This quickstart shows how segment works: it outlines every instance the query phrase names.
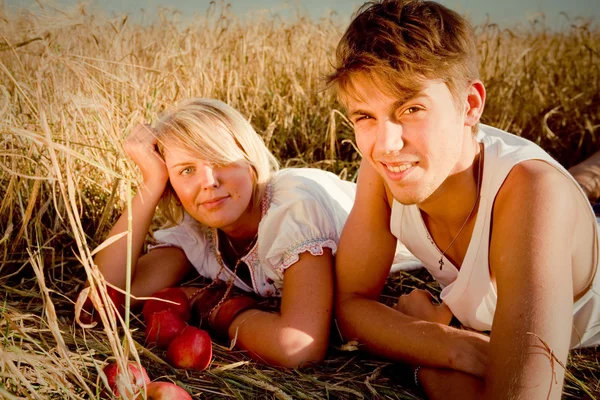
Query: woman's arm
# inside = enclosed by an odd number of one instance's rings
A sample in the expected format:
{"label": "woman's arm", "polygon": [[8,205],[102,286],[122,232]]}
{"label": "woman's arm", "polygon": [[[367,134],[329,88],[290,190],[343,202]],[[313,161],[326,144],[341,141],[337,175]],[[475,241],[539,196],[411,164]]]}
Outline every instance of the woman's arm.
{"label": "woman's arm", "polygon": [[[132,222],[132,277],[135,273],[138,260],[142,251],[145,239],[155,212],[156,207],[164,189],[164,185],[156,184],[146,185],[144,182],[140,187],[138,192],[132,200],[131,214]],[[94,261],[98,266],[104,277],[107,281],[114,285],[122,288],[125,286],[126,272],[127,248],[127,236],[123,236],[115,242],[99,252],[95,256]],[[128,227],[129,211],[126,209],[108,234],[108,239],[112,237],[127,231]]]}
{"label": "woman's arm", "polygon": [[307,361],[319,361],[324,358],[328,345],[332,312],[333,292],[333,257],[329,249],[324,249],[324,255],[314,256],[307,252],[300,254],[298,261],[284,272],[283,290],[280,313],[270,313],[253,309],[242,312],[233,321],[229,328],[229,337],[236,340],[236,345],[247,350],[254,359],[270,364],[294,368]]}
{"label": "woman's arm", "polygon": [[[133,198],[131,210],[132,226],[132,295],[137,296],[147,296],[162,288],[175,284],[177,278],[181,278],[189,268],[189,264],[182,250],[175,248],[167,248],[154,250],[145,256],[140,257],[146,235],[148,231],[158,203],[165,189],[168,179],[168,174],[165,164],[155,149],[156,139],[151,129],[143,125],[139,125],[134,128],[124,144],[125,151],[139,167],[142,173],[143,180],[138,192]],[[117,287],[124,288],[126,279],[127,249],[127,236],[124,236],[96,254],[94,261],[106,280]],[[126,209],[109,233],[108,238],[112,237],[128,230],[129,213]]]}

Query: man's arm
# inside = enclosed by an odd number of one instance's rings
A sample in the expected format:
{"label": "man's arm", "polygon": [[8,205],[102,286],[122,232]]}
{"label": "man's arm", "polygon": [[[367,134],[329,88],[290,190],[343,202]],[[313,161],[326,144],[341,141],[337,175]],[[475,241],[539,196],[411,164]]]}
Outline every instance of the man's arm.
{"label": "man's arm", "polygon": [[573,241],[577,211],[574,207],[574,191],[571,184],[556,169],[541,161],[528,161],[514,167],[498,194],[494,208],[490,253],[490,267],[497,286],[498,299],[490,343],[490,361],[485,380],[485,392],[482,398],[491,399],[560,399],[564,377],[564,368],[569,350],[572,321],[573,291],[571,259],[573,250]]}
{"label": "man's arm", "polygon": [[576,215],[572,184],[552,167],[542,161],[528,161],[514,167],[498,194],[495,202],[490,250],[490,264],[492,276],[496,283],[498,299],[491,335],[489,361],[484,380],[475,379],[464,374],[438,369],[422,369],[418,379],[431,399],[561,399],[564,372],[570,341],[573,299],[571,259]]}
{"label": "man's arm", "polygon": [[485,367],[487,347],[487,338],[479,334],[455,329],[450,327],[413,318],[380,303],[378,299],[389,272],[395,251],[396,241],[389,228],[391,210],[383,181],[367,162],[362,162],[360,169],[355,203],[342,234],[336,259],[336,315],[346,341],[356,339],[370,352],[390,359],[422,365],[456,369],[481,376]]}

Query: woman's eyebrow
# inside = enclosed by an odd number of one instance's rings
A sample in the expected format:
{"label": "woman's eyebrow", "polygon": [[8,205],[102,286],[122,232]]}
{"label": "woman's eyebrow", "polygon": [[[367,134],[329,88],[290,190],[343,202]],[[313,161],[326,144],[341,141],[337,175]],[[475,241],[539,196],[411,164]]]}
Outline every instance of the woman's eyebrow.
{"label": "woman's eyebrow", "polygon": [[171,165],[167,165],[168,168],[173,168],[177,167],[190,165],[194,163],[187,161],[184,162],[179,162]]}

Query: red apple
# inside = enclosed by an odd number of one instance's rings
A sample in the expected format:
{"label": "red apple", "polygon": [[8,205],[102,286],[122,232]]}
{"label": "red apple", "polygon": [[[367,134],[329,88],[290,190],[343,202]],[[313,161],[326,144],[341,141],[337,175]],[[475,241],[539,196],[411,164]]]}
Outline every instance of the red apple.
{"label": "red apple", "polygon": [[100,322],[100,319],[93,305],[91,298],[87,297],[82,307],[80,315],[80,321],[85,324],[90,324],[94,322]]}
{"label": "red apple", "polygon": [[[175,384],[169,382],[165,382],[155,381],[157,382],[152,382],[146,386],[146,400],[192,400],[192,398],[187,391]],[[134,399],[139,400],[144,399],[143,393],[141,393]]]}
{"label": "red apple", "polygon": [[172,340],[167,350],[167,358],[173,367],[182,368],[192,368],[201,371],[207,368],[210,363],[212,356],[212,343],[209,334],[205,331],[191,326],[187,326]]}
{"label": "red apple", "polygon": [[146,344],[151,344],[163,349],[167,348],[175,336],[179,334],[188,324],[176,313],[173,310],[167,309],[151,315],[145,329],[146,339]]}
{"label": "red apple", "polygon": [[[122,397],[127,398],[131,398],[133,394],[136,393],[140,387],[150,383],[150,380],[144,367],[140,370],[137,364],[132,362],[128,362],[129,373],[127,377],[121,375],[117,363],[114,362],[105,366],[102,371],[106,375],[109,388],[110,388],[116,397],[120,396],[119,386],[123,389],[127,390],[126,381],[128,378],[134,391],[134,393],[127,393]],[[102,397],[107,398],[112,397],[111,393],[105,388],[102,392]]]}
{"label": "red apple", "polygon": [[109,297],[115,306],[122,318],[123,316],[124,318],[125,310],[125,295],[121,292],[109,286],[108,288],[107,286],[107,293]]}
{"label": "red apple", "polygon": [[[101,320],[96,310],[93,305],[91,298],[88,296],[82,308],[80,316],[80,320],[85,324],[90,324],[93,322],[101,323]],[[125,305],[125,295],[119,291],[116,290],[111,287],[107,287],[107,293],[109,298],[115,306],[119,312],[122,318],[124,317]]]}
{"label": "red apple", "polygon": [[181,288],[165,288],[153,294],[152,297],[168,300],[177,304],[175,304],[159,300],[150,299],[146,301],[143,307],[142,312],[145,321],[149,321],[151,315],[157,312],[168,309],[172,310],[178,314],[185,322],[188,322],[190,318],[190,307],[187,295]]}

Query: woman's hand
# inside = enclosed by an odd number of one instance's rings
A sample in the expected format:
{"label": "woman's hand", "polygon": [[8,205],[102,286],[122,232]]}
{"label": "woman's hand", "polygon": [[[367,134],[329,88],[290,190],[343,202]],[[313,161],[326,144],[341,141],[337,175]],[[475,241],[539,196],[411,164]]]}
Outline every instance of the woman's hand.
{"label": "woman's hand", "polygon": [[167,169],[164,161],[159,154],[156,148],[157,140],[155,131],[148,125],[137,124],[124,142],[124,148],[126,152],[139,168],[142,174],[145,184],[152,183],[165,185],[169,178]]}
{"label": "woman's hand", "polygon": [[433,297],[428,291],[420,289],[415,289],[408,294],[399,296],[398,302],[393,308],[401,312],[406,315],[423,320],[445,325],[449,325],[452,319],[453,315],[448,306],[443,303],[436,305],[432,303]]}

